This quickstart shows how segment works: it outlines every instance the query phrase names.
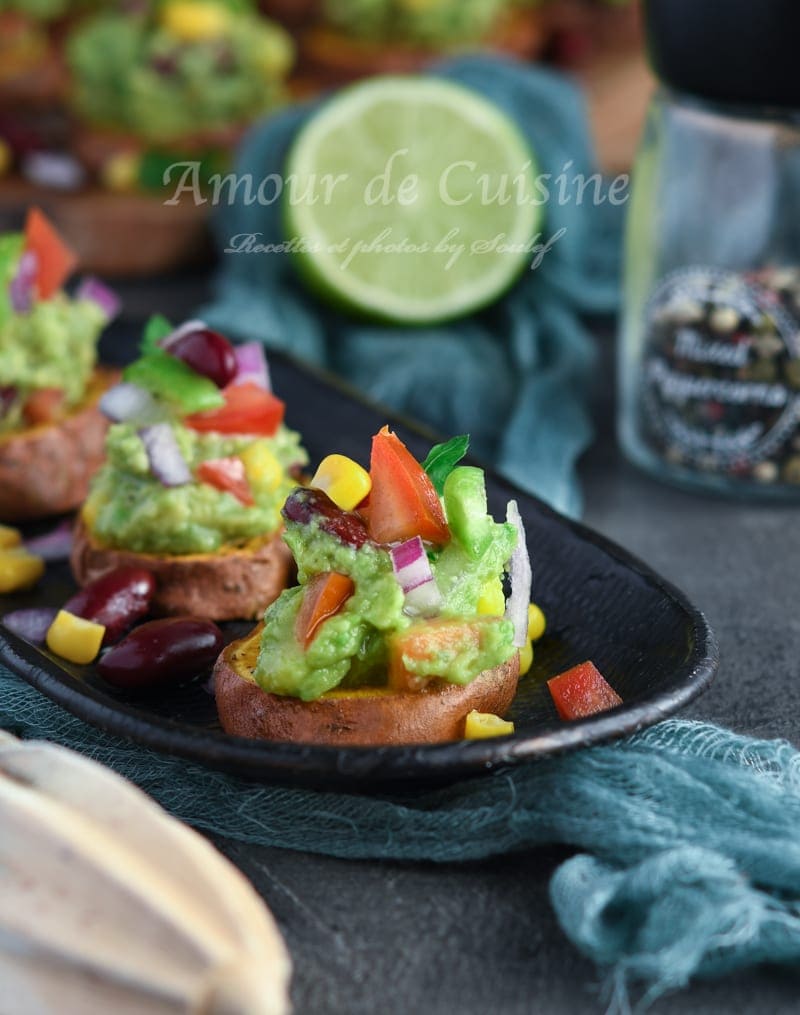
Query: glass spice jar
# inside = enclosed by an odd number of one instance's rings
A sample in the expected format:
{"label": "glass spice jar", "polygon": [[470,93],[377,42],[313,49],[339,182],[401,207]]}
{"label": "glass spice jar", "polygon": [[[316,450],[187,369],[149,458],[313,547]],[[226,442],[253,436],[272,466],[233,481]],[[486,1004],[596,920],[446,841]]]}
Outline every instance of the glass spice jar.
{"label": "glass spice jar", "polygon": [[[644,10],[650,55],[662,85],[652,102],[635,169],[626,243],[625,300],[620,334],[620,438],[625,451],[638,464],[668,481],[746,495],[800,497],[800,82],[786,73],[794,65],[784,42],[800,27],[800,14],[783,0],[733,1],[724,10],[707,0],[647,0]],[[742,62],[741,42],[748,38],[747,62]]]}

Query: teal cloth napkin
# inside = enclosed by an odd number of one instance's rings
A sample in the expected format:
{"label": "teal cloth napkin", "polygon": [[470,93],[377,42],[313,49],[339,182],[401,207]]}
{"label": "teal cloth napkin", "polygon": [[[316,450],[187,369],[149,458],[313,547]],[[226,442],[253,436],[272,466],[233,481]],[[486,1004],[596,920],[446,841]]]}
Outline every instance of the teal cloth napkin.
{"label": "teal cloth napkin", "polygon": [[[442,434],[471,432],[473,451],[522,486],[571,516],[579,512],[580,500],[574,465],[593,435],[585,403],[593,359],[592,341],[581,322],[581,314],[612,311],[617,306],[622,205],[576,200],[570,182],[581,173],[587,179],[596,171],[581,92],[565,78],[545,70],[487,57],[469,57],[444,65],[438,72],[495,100],[517,123],[530,141],[542,174],[566,174],[568,201],[560,202],[557,187],[546,207],[543,240],[565,230],[536,270],[529,270],[504,300],[482,313],[447,325],[415,329],[368,324],[342,316],[316,301],[298,280],[290,257],[284,254],[223,254],[214,303],[198,313],[212,325],[241,340],[255,340],[326,366],[389,407],[426,422]],[[317,104],[294,107],[253,130],[243,144],[235,168],[236,175],[250,174],[257,181],[272,173],[282,174],[288,147]],[[234,235],[260,233],[259,243],[279,242],[283,237],[279,205],[245,205],[243,190],[232,205],[218,207],[214,225],[219,249],[228,248]]]}
{"label": "teal cloth napkin", "polygon": [[800,754],[785,742],[752,740],[704,723],[670,720],[625,740],[430,791],[374,797],[256,785],[155,753],[86,726],[0,666],[0,726],[25,737],[44,738],[74,748],[130,778],[175,815],[202,830],[245,842],[352,858],[378,858],[442,862],[468,860],[544,844],[562,843],[588,852],[565,861],[551,879],[551,898],[562,927],[574,944],[606,970],[613,1010],[626,1010],[629,987],[644,984],[642,1005],[696,976],[714,976],[758,962],[796,964],[800,959]]}

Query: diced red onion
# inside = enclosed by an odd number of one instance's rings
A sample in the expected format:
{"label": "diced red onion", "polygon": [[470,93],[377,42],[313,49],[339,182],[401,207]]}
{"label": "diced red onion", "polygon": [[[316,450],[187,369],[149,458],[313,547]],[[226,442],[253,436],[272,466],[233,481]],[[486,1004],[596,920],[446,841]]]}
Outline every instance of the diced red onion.
{"label": "diced red onion", "polygon": [[31,553],[42,558],[47,562],[54,562],[68,559],[72,550],[73,536],[73,524],[71,520],[64,520],[53,529],[45,534],[26,540],[25,547]]}
{"label": "diced red onion", "polygon": [[54,608],[38,607],[15,610],[2,617],[2,624],[14,634],[33,644],[39,645],[44,644],[47,633],[58,611]]}
{"label": "diced red onion", "polygon": [[76,292],[76,298],[90,301],[96,304],[103,312],[107,321],[113,320],[119,312],[121,306],[121,302],[117,294],[98,279],[92,276],[83,279]]}
{"label": "diced red onion", "polygon": [[69,153],[48,151],[34,151],[24,157],[21,168],[24,177],[37,185],[64,191],[72,191],[81,187],[86,180],[86,173],[80,162]]}
{"label": "diced red onion", "polygon": [[235,346],[234,350],[237,366],[237,372],[232,384],[253,383],[267,392],[272,390],[268,364],[263,347],[260,342],[251,342]]}
{"label": "diced red onion", "polygon": [[103,395],[100,401],[99,406],[104,415],[115,422],[124,422],[136,419],[144,419],[155,409],[155,402],[151,394],[145,389],[135,384],[127,382],[122,382],[107,390]]}
{"label": "diced red onion", "polygon": [[428,558],[421,538],[418,536],[390,549],[390,555],[395,576],[405,596],[404,608],[407,612],[427,616],[434,616],[441,607],[442,599],[441,594],[436,584]]}
{"label": "diced red onion", "polygon": [[139,435],[147,452],[151,473],[166,487],[173,487],[189,484],[192,480],[191,472],[181,452],[171,426],[167,423],[157,423],[139,430]]}
{"label": "diced red onion", "polygon": [[38,270],[38,257],[34,251],[26,250],[21,255],[16,272],[9,285],[9,295],[12,308],[16,313],[28,313],[33,306],[34,292]]}
{"label": "diced red onion", "polygon": [[186,335],[195,331],[208,329],[204,321],[197,319],[193,319],[187,321],[180,325],[158,342],[159,346],[166,351],[179,340]]}
{"label": "diced red onion", "polygon": [[532,573],[524,526],[515,499],[508,502],[506,520],[516,528],[518,536],[516,546],[511,556],[509,569],[511,590],[506,606],[505,616],[514,625],[514,645],[520,649],[527,643],[528,613],[531,597]]}

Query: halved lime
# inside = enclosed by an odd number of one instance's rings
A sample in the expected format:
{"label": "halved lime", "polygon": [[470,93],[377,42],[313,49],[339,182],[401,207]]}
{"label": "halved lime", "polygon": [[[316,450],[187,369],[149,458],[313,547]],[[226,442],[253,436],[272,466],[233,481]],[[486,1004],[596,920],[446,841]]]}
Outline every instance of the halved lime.
{"label": "halved lime", "polygon": [[283,196],[286,230],[298,253],[300,268],[313,286],[341,306],[398,323],[421,324],[459,317],[490,303],[506,291],[531,258],[531,247],[541,219],[534,155],[515,125],[493,104],[467,88],[433,77],[380,77],[346,89],[326,103],[300,132],[288,156]]}

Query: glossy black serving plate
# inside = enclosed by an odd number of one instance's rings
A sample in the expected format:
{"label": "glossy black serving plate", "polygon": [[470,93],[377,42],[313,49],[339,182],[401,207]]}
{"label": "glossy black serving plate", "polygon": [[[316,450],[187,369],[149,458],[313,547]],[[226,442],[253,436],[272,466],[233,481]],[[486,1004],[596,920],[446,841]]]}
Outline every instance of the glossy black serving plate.
{"label": "glossy black serving plate", "polygon": [[[204,678],[156,696],[135,697],[112,690],[89,668],[74,667],[26,643],[0,627],[0,659],[47,696],[87,722],[147,746],[256,780],[356,789],[407,782],[446,781],[525,760],[579,748],[616,738],[657,722],[686,704],[710,682],[719,663],[715,638],[703,615],[677,590],[623,550],[580,525],[570,522],[496,475],[487,474],[490,506],[496,517],[504,516],[507,500],[517,498],[526,527],[534,572],[534,597],[548,617],[548,633],[536,647],[534,668],[522,681],[510,714],[517,730],[511,737],[429,746],[341,749],[248,740],[227,735],[218,726],[213,699],[204,687]],[[423,458],[434,438],[359,398],[330,378],[273,354],[271,361],[274,385],[288,405],[287,423],[301,430],[313,462],[335,450],[364,462],[369,456],[370,436],[389,420],[414,453]],[[566,723],[558,719],[544,680],[585,659],[592,659],[623,699],[624,705],[597,717]],[[3,601],[4,612],[22,605],[61,605],[73,587],[66,566],[51,567],[36,592]],[[231,638],[240,636],[250,625],[228,625]]]}

